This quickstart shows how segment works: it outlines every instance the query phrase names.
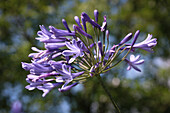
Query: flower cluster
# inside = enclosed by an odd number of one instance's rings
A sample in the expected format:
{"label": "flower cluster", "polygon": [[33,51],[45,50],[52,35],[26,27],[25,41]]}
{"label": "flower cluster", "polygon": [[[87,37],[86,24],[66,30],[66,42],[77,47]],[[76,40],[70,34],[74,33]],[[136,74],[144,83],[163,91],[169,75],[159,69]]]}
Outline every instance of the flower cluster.
{"label": "flower cluster", "polygon": [[[26,89],[31,90],[36,88],[44,92],[42,96],[44,97],[48,92],[54,88],[61,87],[57,89],[61,92],[66,91],[89,78],[107,72],[118,64],[123,61],[127,62],[129,66],[127,69],[129,70],[133,68],[138,71],[141,71],[136,65],[144,63],[144,60],[139,60],[140,56],[135,57],[134,55],[130,55],[130,60],[128,60],[127,56],[130,52],[134,52],[138,48],[151,52],[153,52],[152,49],[157,43],[156,38],[152,39],[152,35],[149,34],[147,38],[143,42],[136,43],[140,32],[141,31],[137,30],[133,37],[132,33],[127,34],[120,43],[110,46],[109,43],[109,32],[107,29],[107,24],[106,15],[104,17],[102,25],[98,25],[98,16],[99,14],[97,10],[94,10],[94,20],[90,18],[84,11],[81,15],[81,23],[78,15],[74,18],[77,25],[73,25],[73,31],[69,28],[67,23],[63,18],[62,20],[64,27],[67,29],[65,30],[58,29],[52,26],[49,26],[49,30],[42,25],[40,25],[40,31],[36,34],[40,37],[36,38],[36,39],[44,44],[46,50],[40,50],[33,46],[32,49],[35,53],[28,54],[32,59],[31,63],[22,62],[22,67],[26,70],[31,72],[28,74],[26,80],[30,84],[26,86]],[[88,34],[86,23],[88,23],[91,25],[94,31],[93,34]],[[130,41],[132,43],[126,43]]]}

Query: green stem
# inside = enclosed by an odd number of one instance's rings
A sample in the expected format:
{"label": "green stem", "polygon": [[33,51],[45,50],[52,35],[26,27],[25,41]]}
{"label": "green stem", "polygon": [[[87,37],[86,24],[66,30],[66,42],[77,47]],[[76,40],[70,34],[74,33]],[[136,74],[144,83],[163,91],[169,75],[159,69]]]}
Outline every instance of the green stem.
{"label": "green stem", "polygon": [[117,112],[117,113],[121,113],[119,108],[117,104],[116,103],[108,90],[105,85],[101,78],[100,74],[96,75],[96,76],[100,82],[103,88],[109,97]]}

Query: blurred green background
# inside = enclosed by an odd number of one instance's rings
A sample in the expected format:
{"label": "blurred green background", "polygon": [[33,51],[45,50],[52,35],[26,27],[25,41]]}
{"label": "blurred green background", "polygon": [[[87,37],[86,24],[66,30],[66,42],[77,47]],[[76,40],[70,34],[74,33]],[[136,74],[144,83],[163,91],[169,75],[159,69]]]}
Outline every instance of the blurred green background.
{"label": "blurred green background", "polygon": [[28,54],[32,52],[31,47],[34,46],[40,48],[44,47],[39,42],[35,40],[36,34],[39,29],[39,25],[44,25],[48,28],[49,24],[61,29],[64,28],[61,21],[62,17],[66,20],[71,28],[73,23],[75,25],[74,16],[80,16],[82,12],[86,12],[92,18],[94,19],[93,12],[96,8],[99,12],[100,22],[101,23],[105,14],[107,17],[108,25],[112,38],[112,44],[121,40],[124,36],[130,32],[134,33],[138,28],[141,32],[141,41],[149,33],[158,39],[158,44],[154,49],[155,52],[153,54],[143,51],[137,51],[137,54],[142,54],[142,58],[145,59],[145,63],[140,68],[142,69],[142,73],[138,73],[133,70],[126,72],[126,66],[124,63],[113,69],[110,72],[103,75],[103,79],[114,98],[120,107],[122,113],[170,113],[170,0],[0,0],[0,85],[0,113],[5,113],[12,112],[12,106],[17,106],[21,108],[24,113],[112,113],[114,108],[104,91],[95,78],[94,78],[83,84],[78,86],[67,92],[61,93],[56,89],[52,90],[45,98],[41,97],[42,92],[37,90],[29,91],[24,88],[28,83],[25,81],[26,75],[30,72],[27,72],[21,68],[21,61],[30,62],[31,58],[28,58]]}

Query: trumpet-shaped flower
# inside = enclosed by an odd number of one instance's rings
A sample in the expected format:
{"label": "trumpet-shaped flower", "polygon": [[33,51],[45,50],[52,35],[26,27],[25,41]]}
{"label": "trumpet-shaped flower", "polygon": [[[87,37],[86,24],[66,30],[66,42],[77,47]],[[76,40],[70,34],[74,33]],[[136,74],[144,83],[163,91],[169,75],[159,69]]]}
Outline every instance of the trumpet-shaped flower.
{"label": "trumpet-shaped flower", "polygon": [[[151,33],[150,35],[149,33],[147,37],[144,41],[134,44],[133,47],[133,49],[138,48],[145,50],[149,52],[153,52],[152,48],[156,46],[157,42],[156,40],[158,39],[155,38],[151,39],[152,37]],[[131,44],[127,44],[125,45],[130,45],[126,47],[129,48],[131,47]]]}
{"label": "trumpet-shaped flower", "polygon": [[133,68],[137,71],[141,72],[141,70],[135,65],[139,65],[144,63],[144,61],[142,58],[140,61],[140,55],[139,55],[135,57],[134,55],[130,55],[130,60],[126,59],[124,60],[128,63],[129,67],[128,65],[127,70],[131,70],[129,69]]}
{"label": "trumpet-shaped flower", "polygon": [[70,85],[68,85],[69,83],[73,81],[74,78],[79,76],[83,74],[85,72],[71,73],[71,68],[70,66],[68,71],[67,68],[67,67],[64,63],[62,66],[62,70],[57,70],[57,71],[61,76],[56,77],[56,82],[61,83],[59,82],[64,82],[63,86],[60,88],[59,89],[60,92],[66,91],[70,89],[72,87],[76,85],[77,85],[77,83],[73,83]]}
{"label": "trumpet-shaped flower", "polygon": [[76,58],[80,56],[81,57],[85,56],[84,55],[84,54],[83,50],[84,52],[83,48],[84,44],[83,46],[83,42],[80,42],[80,44],[77,40],[77,43],[75,39],[73,39],[72,41],[72,45],[70,42],[66,42],[66,46],[70,49],[68,50],[64,50],[62,54],[65,56],[73,56],[69,61],[69,63],[72,63]]}
{"label": "trumpet-shaped flower", "polygon": [[63,83],[45,83],[41,86],[37,86],[37,89],[42,90],[44,92],[42,96],[43,97],[45,97],[47,93],[49,93],[53,88],[57,87]]}

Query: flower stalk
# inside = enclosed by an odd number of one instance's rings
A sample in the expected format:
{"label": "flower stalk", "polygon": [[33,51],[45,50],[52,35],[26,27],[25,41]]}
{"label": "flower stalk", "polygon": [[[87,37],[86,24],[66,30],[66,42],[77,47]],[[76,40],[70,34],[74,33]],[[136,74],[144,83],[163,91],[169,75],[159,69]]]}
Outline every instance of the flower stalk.
{"label": "flower stalk", "polygon": [[107,88],[102,80],[101,76],[100,75],[99,73],[97,76],[96,74],[96,76],[100,83],[102,87],[108,96],[116,110],[117,113],[121,113],[121,112],[118,106],[114,100],[112,96]]}

